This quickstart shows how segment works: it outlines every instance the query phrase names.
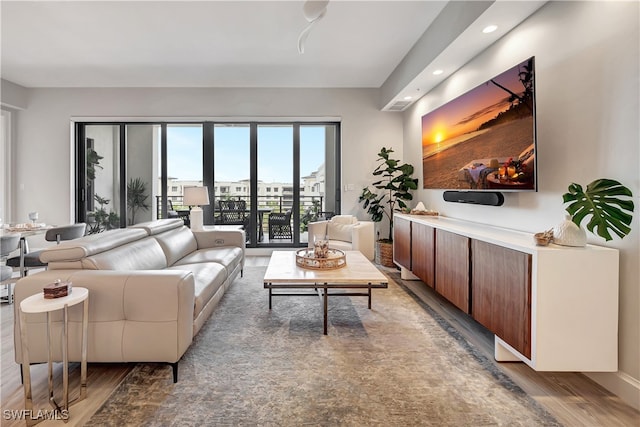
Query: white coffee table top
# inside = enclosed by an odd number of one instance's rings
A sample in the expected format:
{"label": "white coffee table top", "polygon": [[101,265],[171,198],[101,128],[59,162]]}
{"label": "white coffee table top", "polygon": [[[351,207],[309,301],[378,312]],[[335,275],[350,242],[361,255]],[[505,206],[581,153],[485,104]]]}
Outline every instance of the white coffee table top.
{"label": "white coffee table top", "polygon": [[20,310],[25,313],[41,313],[48,312],[64,308],[65,305],[70,306],[77,304],[87,299],[89,293],[87,288],[73,286],[71,294],[64,297],[45,299],[43,292],[31,296],[20,302]]}
{"label": "white coffee table top", "polygon": [[341,268],[324,270],[318,269],[307,269],[300,267],[296,264],[296,251],[274,251],[271,256],[264,278],[264,283],[329,283],[352,284],[383,283],[387,283],[388,279],[363,255],[358,251],[346,251],[346,266]]}

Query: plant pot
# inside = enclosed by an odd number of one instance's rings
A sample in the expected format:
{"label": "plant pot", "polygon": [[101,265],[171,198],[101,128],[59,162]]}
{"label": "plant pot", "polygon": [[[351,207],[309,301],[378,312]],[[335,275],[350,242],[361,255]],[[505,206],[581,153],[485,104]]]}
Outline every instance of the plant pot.
{"label": "plant pot", "polygon": [[389,242],[377,241],[375,251],[375,262],[380,265],[387,267],[395,267],[393,260],[393,244]]}

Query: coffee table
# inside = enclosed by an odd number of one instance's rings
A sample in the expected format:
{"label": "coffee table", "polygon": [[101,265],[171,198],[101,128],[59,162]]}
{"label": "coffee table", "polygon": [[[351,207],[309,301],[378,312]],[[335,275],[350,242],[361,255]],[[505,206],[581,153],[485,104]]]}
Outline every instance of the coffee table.
{"label": "coffee table", "polygon": [[[274,251],[269,262],[264,278],[264,288],[269,290],[269,309],[272,310],[272,297],[277,296],[315,296],[315,293],[292,293],[288,291],[299,289],[315,289],[323,302],[324,322],[324,335],[327,335],[327,309],[329,296],[368,296],[368,308],[371,309],[371,289],[388,287],[388,280],[360,251],[346,251],[346,266],[338,269],[308,269],[300,267],[296,264],[296,251]],[[335,290],[366,289],[366,292],[329,292]],[[278,289],[288,290],[287,292],[273,292]]]}

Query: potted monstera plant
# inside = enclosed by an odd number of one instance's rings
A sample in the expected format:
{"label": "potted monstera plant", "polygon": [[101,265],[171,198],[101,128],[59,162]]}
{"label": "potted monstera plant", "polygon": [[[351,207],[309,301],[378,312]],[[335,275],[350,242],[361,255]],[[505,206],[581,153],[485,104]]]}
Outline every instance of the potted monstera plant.
{"label": "potted monstera plant", "polygon": [[[631,231],[632,214],[634,210],[633,195],[629,189],[616,180],[608,179],[598,179],[588,184],[585,190],[581,185],[574,183],[570,184],[567,193],[563,194],[563,201],[568,204],[565,209],[569,213],[571,221],[579,227],[585,218],[591,217],[586,226],[589,231],[603,238],[607,241],[612,240],[612,232],[622,239]],[[554,229],[554,242],[558,239]]]}
{"label": "potted monstera plant", "polygon": [[378,179],[372,183],[373,190],[368,187],[363,189],[359,199],[374,222],[379,222],[386,218],[389,222],[389,234],[387,239],[379,239],[376,243],[376,262],[385,266],[393,267],[393,248],[392,244],[393,232],[393,220],[394,212],[408,207],[405,202],[413,199],[411,191],[417,189],[418,179],[412,177],[415,168],[410,164],[403,163],[399,160],[391,158],[392,149],[383,147],[378,154],[378,164],[372,174]]}

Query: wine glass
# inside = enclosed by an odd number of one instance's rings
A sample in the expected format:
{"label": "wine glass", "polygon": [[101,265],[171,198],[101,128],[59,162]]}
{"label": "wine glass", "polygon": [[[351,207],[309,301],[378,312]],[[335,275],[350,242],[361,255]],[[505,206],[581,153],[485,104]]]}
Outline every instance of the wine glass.
{"label": "wine glass", "polygon": [[28,216],[32,223],[32,225],[35,225],[35,221],[37,221],[39,217],[38,212],[34,211],[29,213]]}

